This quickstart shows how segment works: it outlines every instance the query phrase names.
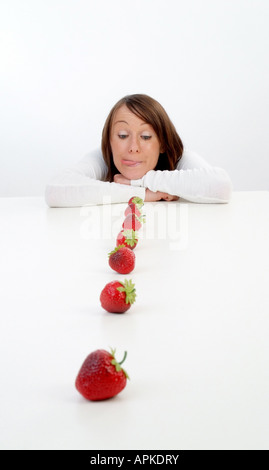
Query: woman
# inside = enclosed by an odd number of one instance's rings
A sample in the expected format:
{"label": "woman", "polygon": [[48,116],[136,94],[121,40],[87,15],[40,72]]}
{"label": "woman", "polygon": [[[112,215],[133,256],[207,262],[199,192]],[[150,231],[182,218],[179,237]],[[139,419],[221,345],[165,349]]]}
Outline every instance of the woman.
{"label": "woman", "polygon": [[229,177],[223,169],[210,166],[205,160],[195,153],[184,150],[182,142],[166,112],[158,102],[149,96],[140,94],[126,96],[116,103],[108,115],[102,134],[102,153],[99,149],[87,155],[74,167],[66,170],[47,186],[45,196],[47,204],[51,207],[72,207],[90,204],[117,203],[127,202],[133,195],[138,196],[146,201],[173,200],[180,198],[193,202],[204,203],[228,203],[231,193],[231,182]]}

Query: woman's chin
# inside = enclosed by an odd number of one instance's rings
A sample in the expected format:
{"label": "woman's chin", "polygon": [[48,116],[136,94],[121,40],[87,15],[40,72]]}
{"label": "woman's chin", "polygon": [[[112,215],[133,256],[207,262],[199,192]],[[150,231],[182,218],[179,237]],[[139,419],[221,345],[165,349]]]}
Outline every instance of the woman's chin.
{"label": "woman's chin", "polygon": [[135,180],[139,179],[143,177],[145,173],[142,171],[136,170],[135,169],[131,170],[122,172],[120,173],[125,177],[130,180]]}

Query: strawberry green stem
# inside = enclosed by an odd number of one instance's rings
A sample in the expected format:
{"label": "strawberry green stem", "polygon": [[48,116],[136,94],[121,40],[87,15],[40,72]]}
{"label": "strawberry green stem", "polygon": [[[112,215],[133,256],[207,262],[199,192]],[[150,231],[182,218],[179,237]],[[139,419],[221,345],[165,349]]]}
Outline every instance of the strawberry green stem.
{"label": "strawberry green stem", "polygon": [[127,351],[125,351],[124,354],[124,356],[121,362],[118,362],[119,365],[123,364],[123,363],[125,360],[127,356]]}
{"label": "strawberry green stem", "polygon": [[121,365],[125,360],[127,356],[127,352],[125,350],[124,355],[124,356],[121,362],[117,362],[117,360],[115,358],[115,354],[116,350],[111,348],[111,353],[113,358],[110,363],[114,365],[117,372],[120,372],[122,370],[125,375],[127,379],[130,379],[126,371],[122,368],[121,369]]}

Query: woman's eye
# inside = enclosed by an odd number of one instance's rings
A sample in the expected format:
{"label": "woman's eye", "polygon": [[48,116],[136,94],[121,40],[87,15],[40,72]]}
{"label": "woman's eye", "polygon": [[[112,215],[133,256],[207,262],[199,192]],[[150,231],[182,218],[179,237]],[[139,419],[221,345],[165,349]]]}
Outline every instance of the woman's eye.
{"label": "woman's eye", "polygon": [[147,140],[151,139],[151,136],[147,135],[142,135],[142,137],[141,135],[142,139]]}
{"label": "woman's eye", "polygon": [[121,139],[124,139],[128,137],[128,135],[124,134],[120,134],[117,136]]}

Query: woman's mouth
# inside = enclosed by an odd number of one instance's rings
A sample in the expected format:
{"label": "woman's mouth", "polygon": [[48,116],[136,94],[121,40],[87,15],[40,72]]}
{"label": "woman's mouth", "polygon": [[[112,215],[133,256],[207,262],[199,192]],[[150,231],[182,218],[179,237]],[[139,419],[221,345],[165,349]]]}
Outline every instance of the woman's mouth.
{"label": "woman's mouth", "polygon": [[122,160],[122,164],[127,166],[130,167],[135,167],[141,164],[142,163],[141,161],[137,161],[124,159]]}

